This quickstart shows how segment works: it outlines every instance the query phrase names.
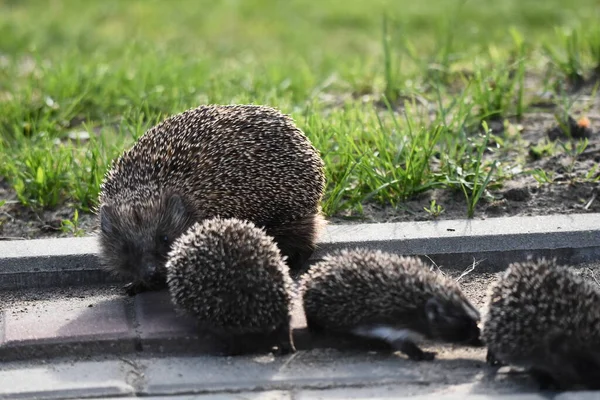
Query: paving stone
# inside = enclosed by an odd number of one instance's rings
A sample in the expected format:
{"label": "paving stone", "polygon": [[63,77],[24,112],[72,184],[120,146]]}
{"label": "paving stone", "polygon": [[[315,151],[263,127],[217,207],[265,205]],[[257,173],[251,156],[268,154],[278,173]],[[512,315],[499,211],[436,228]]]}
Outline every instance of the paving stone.
{"label": "paving stone", "polygon": [[[157,396],[143,397],[149,400],[210,400],[286,400],[292,400],[293,398],[291,392],[281,391],[268,391],[264,392],[248,392],[226,393],[213,393],[201,395],[184,395],[162,396]],[[122,400],[136,400],[140,397],[123,398]]]}
{"label": "paving stone", "polygon": [[294,394],[294,400],[316,400],[327,399],[350,400],[381,400],[400,399],[427,400],[543,400],[547,398],[539,394],[533,393],[521,393],[503,394],[493,393],[485,394],[458,392],[459,393],[440,393],[433,390],[429,393],[415,394],[415,392],[425,392],[429,390],[426,386],[414,387],[404,385],[402,386],[380,386],[364,388],[357,388],[355,387],[323,390],[303,390]]}
{"label": "paving stone", "polygon": [[99,264],[97,256],[99,249],[96,237],[85,237],[83,238],[61,238],[6,241],[0,242],[0,289],[19,289],[23,288],[64,287],[75,285],[116,282],[121,281],[121,279],[106,272]]}
{"label": "paving stone", "polygon": [[281,357],[262,355],[251,357],[173,357],[166,359],[154,359],[150,362],[143,362],[144,368],[145,383],[140,392],[145,395],[169,395],[179,393],[204,393],[210,391],[243,391],[286,390],[306,388],[323,388],[352,385],[412,383],[429,383],[433,380],[443,382],[452,379],[457,382],[464,382],[473,379],[473,374],[479,372],[475,369],[463,367],[460,363],[450,361],[443,364],[419,366],[399,356],[376,354],[343,354],[327,351],[312,351]]}
{"label": "paving stone", "polygon": [[[159,353],[179,353],[183,352],[187,354],[220,355],[224,349],[224,342],[214,335],[200,330],[194,318],[188,315],[177,313],[167,291],[147,292],[141,293],[135,297],[135,311],[142,348],[144,352]],[[292,325],[300,331],[294,334],[299,337],[301,348],[310,347],[309,339],[303,330],[306,324],[301,307],[293,313]],[[257,338],[252,338],[252,345],[259,345]]]}
{"label": "paving stone", "polygon": [[[135,298],[135,310],[141,344],[143,352],[160,353],[181,353],[199,355],[221,355],[224,349],[224,343],[220,338],[199,329],[196,322],[191,316],[177,313],[167,291],[147,292],[138,294]],[[358,346],[363,349],[376,349],[385,348],[385,345],[373,343],[356,343],[347,338],[329,337],[325,335],[311,335],[306,327],[306,319],[301,303],[296,303],[292,313],[292,325],[295,344],[298,350],[321,348],[345,349]],[[272,344],[266,342],[262,342],[260,337],[251,337],[245,343],[260,352],[268,352]]]}
{"label": "paving stone", "polygon": [[356,387],[356,386],[336,388],[330,388],[322,390],[299,390],[294,393],[294,400],[332,399],[346,400],[347,399],[385,399],[404,398],[409,397],[413,398],[424,392],[431,392],[428,386],[422,385],[402,384],[404,385],[379,385],[367,387]]}
{"label": "paving stone", "polygon": [[220,342],[214,336],[201,332],[193,318],[189,316],[177,313],[167,291],[145,292],[135,296],[135,311],[138,324],[138,330],[143,350],[149,352],[167,353],[180,351],[212,354],[221,351]]}
{"label": "paving stone", "polygon": [[149,357],[145,355],[132,355],[122,359],[110,359],[99,357],[84,361],[45,361],[0,363],[0,398],[29,398],[44,399],[99,398],[116,397],[126,399],[144,397],[155,400],[224,399],[285,400],[332,399],[346,400],[357,399],[369,400],[386,399],[447,400],[490,400],[595,399],[599,393],[587,392],[556,394],[536,393],[535,385],[522,383],[511,373],[494,378],[484,370],[475,368],[464,361],[444,360],[444,365],[411,362],[400,357],[375,355],[349,356],[334,352],[304,352],[288,357]]}
{"label": "paving stone", "polygon": [[98,361],[100,362],[56,363],[31,366],[26,364],[13,366],[9,370],[4,363],[0,368],[0,399],[19,399],[24,398],[47,399],[64,399],[98,397],[103,398],[110,396],[125,396],[134,394],[134,388],[127,381],[129,375],[136,373],[129,364],[116,361]]}
{"label": "paving stone", "polygon": [[580,391],[578,392],[567,392],[556,395],[553,399],[554,400],[600,400],[600,391]]}
{"label": "paving stone", "polygon": [[168,291],[158,291],[156,292],[144,292],[135,296],[135,310],[138,323],[138,330],[142,339],[160,338],[172,336],[176,337],[183,336],[196,336],[194,320],[186,315],[178,315],[170,298]]}
{"label": "paving stone", "polygon": [[101,297],[77,298],[54,300],[41,300],[34,303],[24,303],[18,306],[13,306],[3,311],[1,324],[2,332],[0,347],[0,358],[6,360],[13,359],[25,359],[33,357],[44,357],[71,354],[85,355],[134,351],[136,338],[132,323],[127,316],[124,297]]}

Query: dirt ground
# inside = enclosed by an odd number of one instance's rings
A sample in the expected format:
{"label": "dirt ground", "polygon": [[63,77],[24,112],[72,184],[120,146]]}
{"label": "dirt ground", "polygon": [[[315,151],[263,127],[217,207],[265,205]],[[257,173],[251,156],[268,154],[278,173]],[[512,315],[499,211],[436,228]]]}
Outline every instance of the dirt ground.
{"label": "dirt ground", "polygon": [[[585,115],[590,121],[588,144],[582,153],[575,158],[561,150],[550,156],[535,157],[534,152],[545,143],[558,126],[552,109],[544,109],[526,114],[521,121],[510,120],[513,129],[517,129],[520,133],[507,139],[515,144],[507,146],[508,151],[504,152],[498,151],[493,157],[509,165],[519,159],[524,160],[524,166],[512,178],[504,181],[502,187],[488,191],[489,197],[482,197],[476,208],[475,218],[486,218],[516,216],[528,216],[596,212],[600,212],[600,200],[596,197],[598,193],[598,182],[593,181],[600,179],[600,170],[596,171],[584,180],[585,175],[597,167],[600,160],[600,96],[593,97],[582,95],[576,103],[581,110],[586,105],[590,110],[586,113],[574,113],[570,115],[575,119]],[[465,219],[467,208],[463,192],[444,190],[432,190],[408,201],[396,208],[370,204],[364,205],[364,215],[358,216],[341,213],[329,219],[334,223],[348,223],[422,221],[437,219]],[[540,169],[546,171],[547,175],[553,177],[553,182],[541,184],[532,175],[525,172]],[[429,207],[432,199],[445,209],[440,216],[434,217],[423,209]],[[503,131],[501,122],[490,127],[496,132]]]}
{"label": "dirt ground", "polygon": [[[600,212],[600,200],[596,197],[598,193],[598,183],[592,180],[600,178],[599,170],[586,179],[582,179],[592,168],[596,168],[600,159],[600,96],[592,94],[591,89],[586,89],[573,98],[574,103],[572,116],[575,120],[585,115],[590,121],[590,134],[588,147],[575,158],[560,150],[553,155],[533,156],[533,149],[546,143],[552,128],[558,126],[553,113],[558,109],[550,104],[539,104],[538,110],[525,115],[521,121],[509,120],[511,124],[507,130],[505,140],[513,143],[505,146],[505,150],[495,152],[493,156],[509,166],[520,159],[525,161],[524,167],[510,179],[505,181],[501,188],[488,191],[490,196],[482,198],[476,208],[475,218],[487,218],[509,216],[523,216],[596,212]],[[439,219],[461,219],[466,217],[466,203],[463,193],[446,190],[432,190],[410,200],[395,208],[372,204],[366,204],[362,215],[341,212],[329,218],[330,223],[362,223],[416,221]],[[73,210],[68,204],[56,209],[36,213],[19,205],[15,194],[0,177],[0,199],[9,200],[0,210],[0,239],[6,240],[73,236],[74,232],[61,229],[61,220],[73,218]],[[79,234],[90,235],[97,227],[94,214],[79,214]],[[532,175],[523,172],[540,168],[553,177],[553,184],[539,184]],[[425,211],[433,198],[445,210],[436,218]],[[503,123],[492,123],[492,129],[498,134],[504,130]]]}

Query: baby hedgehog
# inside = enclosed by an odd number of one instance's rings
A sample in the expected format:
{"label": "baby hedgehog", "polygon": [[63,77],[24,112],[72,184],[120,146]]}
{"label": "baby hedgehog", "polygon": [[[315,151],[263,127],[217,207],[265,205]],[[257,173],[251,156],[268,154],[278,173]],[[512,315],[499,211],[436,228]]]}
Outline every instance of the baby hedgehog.
{"label": "baby hedgehog", "polygon": [[320,207],[325,181],[322,161],[318,152],[291,118],[270,107],[253,105],[208,105],[189,110],[171,117],[150,129],[127,151],[114,161],[101,186],[98,211],[100,223],[99,243],[102,263],[109,270],[129,280],[128,293],[133,294],[146,290],[164,288],[166,256],[174,240],[196,222],[212,217],[237,218],[251,221],[273,237],[292,269],[300,268],[314,250],[317,235],[323,222]]}
{"label": "baby hedgehog", "polygon": [[249,221],[216,218],[197,223],[175,241],[166,265],[167,283],[172,300],[178,311],[188,313],[197,318],[200,326],[228,340],[230,355],[240,354],[240,339],[245,335],[259,335],[277,343],[279,355],[295,352],[290,325],[290,312],[292,281],[280,251],[270,236]]}
{"label": "baby hedgehog", "polygon": [[300,291],[303,301],[308,327],[312,332],[325,331],[386,341],[394,349],[403,353],[413,360],[433,360],[436,353],[422,351],[414,341],[424,338],[477,346],[481,346],[477,323],[480,317],[478,311],[464,296],[456,282],[430,270],[418,257],[404,257],[379,251],[358,248],[353,250],[346,249],[329,254],[320,262],[314,265],[302,278]]}
{"label": "baby hedgehog", "polygon": [[491,287],[488,305],[488,313],[484,319],[482,337],[488,348],[488,363],[493,364],[510,364],[527,369],[539,383],[542,389],[566,389],[581,386],[591,389],[600,389],[600,289],[565,267],[557,265],[555,260],[540,259],[511,264],[497,282]]}

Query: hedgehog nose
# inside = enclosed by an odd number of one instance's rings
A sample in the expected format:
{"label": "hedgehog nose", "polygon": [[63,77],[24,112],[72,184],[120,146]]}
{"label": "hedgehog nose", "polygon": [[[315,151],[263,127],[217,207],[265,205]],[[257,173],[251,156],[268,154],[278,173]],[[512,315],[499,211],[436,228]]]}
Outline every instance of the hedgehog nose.
{"label": "hedgehog nose", "polygon": [[154,277],[154,273],[151,271],[146,271],[143,276],[143,280],[146,282],[150,282],[152,281]]}
{"label": "hedgehog nose", "polygon": [[156,269],[154,265],[152,264],[145,263],[144,265],[143,274],[143,280],[147,282],[152,282],[155,278],[156,273]]}

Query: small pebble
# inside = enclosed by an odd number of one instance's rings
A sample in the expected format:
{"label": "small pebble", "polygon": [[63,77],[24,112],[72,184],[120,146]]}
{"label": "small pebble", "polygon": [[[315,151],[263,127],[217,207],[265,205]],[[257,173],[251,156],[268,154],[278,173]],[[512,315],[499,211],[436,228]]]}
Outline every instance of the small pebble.
{"label": "small pebble", "polygon": [[90,139],[90,136],[89,132],[85,131],[70,131],[68,135],[69,139],[74,140],[85,141]]}

